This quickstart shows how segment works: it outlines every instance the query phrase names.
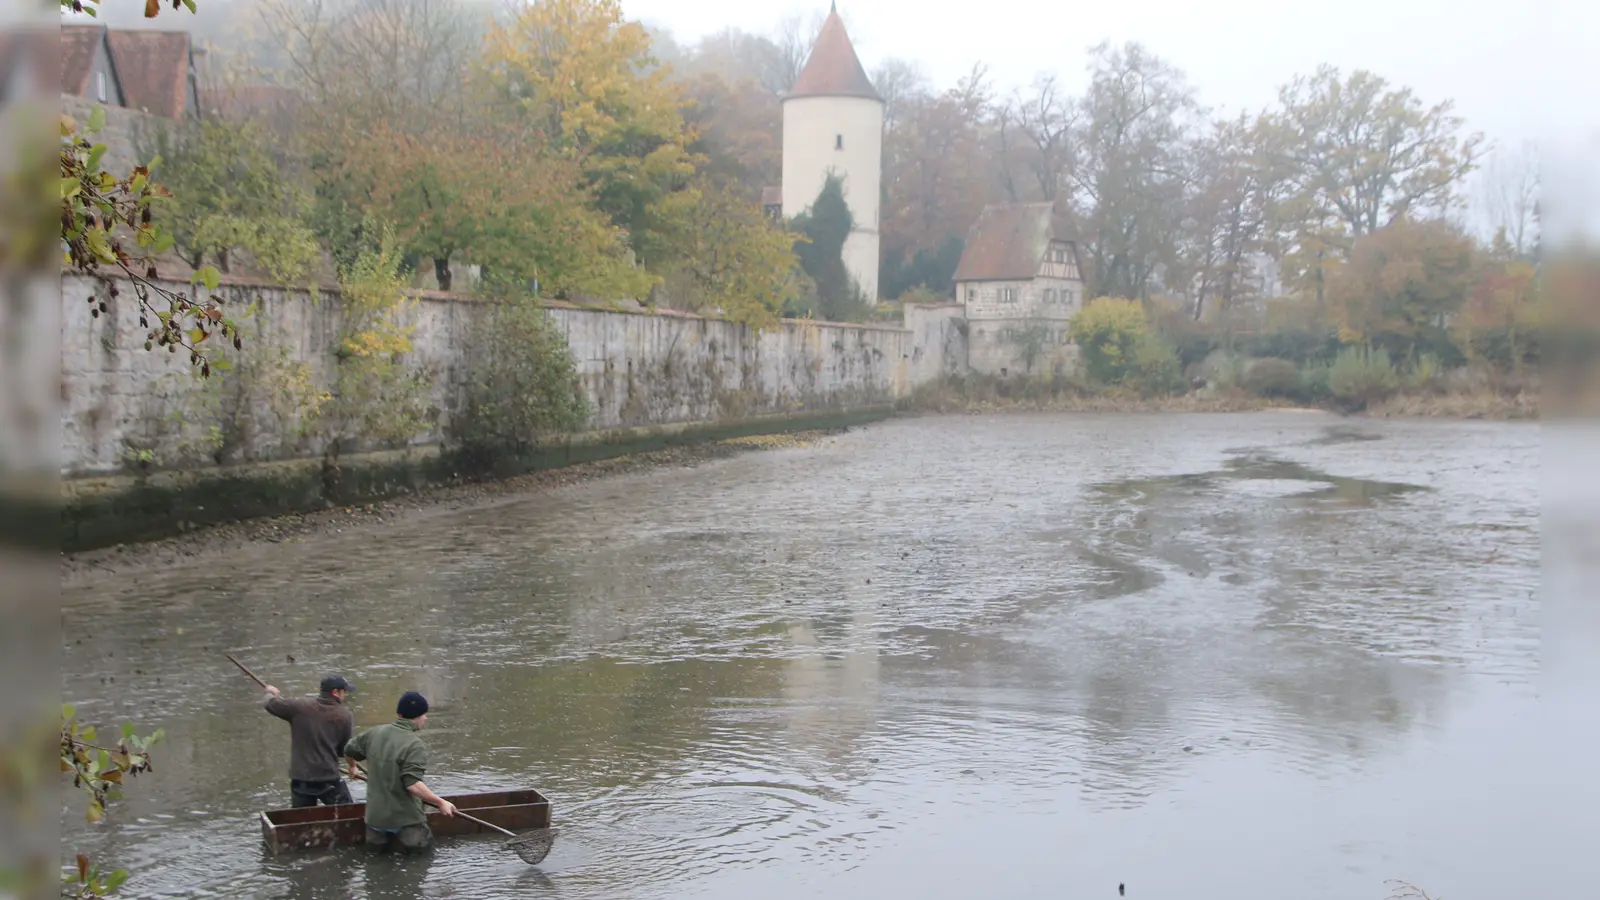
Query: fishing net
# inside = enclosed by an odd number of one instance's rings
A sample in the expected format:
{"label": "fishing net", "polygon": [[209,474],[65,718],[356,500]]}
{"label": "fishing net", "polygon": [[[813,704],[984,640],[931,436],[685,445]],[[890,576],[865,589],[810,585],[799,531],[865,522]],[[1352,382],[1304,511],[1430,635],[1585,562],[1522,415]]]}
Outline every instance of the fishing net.
{"label": "fishing net", "polygon": [[535,865],[543,861],[551,850],[555,834],[553,829],[543,828],[508,840],[505,846],[515,852],[528,864]]}

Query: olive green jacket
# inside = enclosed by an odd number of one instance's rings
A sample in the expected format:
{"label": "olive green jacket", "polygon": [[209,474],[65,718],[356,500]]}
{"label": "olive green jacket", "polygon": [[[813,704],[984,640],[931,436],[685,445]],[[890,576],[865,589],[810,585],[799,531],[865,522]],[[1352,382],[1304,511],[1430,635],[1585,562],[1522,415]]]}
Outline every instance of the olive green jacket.
{"label": "olive green jacket", "polygon": [[397,719],[392,723],[367,730],[349,741],[345,749],[345,756],[366,763],[367,785],[365,820],[368,827],[384,829],[401,828],[426,822],[424,804],[406,790],[409,786],[423,780],[429,756],[413,721]]}

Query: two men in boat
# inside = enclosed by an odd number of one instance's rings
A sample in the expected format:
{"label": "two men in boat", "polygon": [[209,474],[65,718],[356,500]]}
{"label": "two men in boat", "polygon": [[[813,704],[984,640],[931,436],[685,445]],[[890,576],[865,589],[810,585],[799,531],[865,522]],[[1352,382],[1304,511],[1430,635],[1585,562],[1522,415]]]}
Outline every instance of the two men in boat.
{"label": "two men in boat", "polygon": [[427,724],[428,702],[420,693],[411,690],[398,700],[395,721],[365,731],[344,745],[343,754],[353,762],[366,762],[367,794],[365,816],[367,846],[374,850],[388,850],[397,842],[401,850],[413,853],[430,849],[434,837],[426,822],[424,804],[436,806],[445,817],[455,816],[456,806],[434,793],[423,780],[428,762],[427,750],[418,733]]}
{"label": "two men in boat", "polygon": [[266,685],[265,709],[274,716],[289,722],[291,730],[290,783],[293,807],[310,807],[320,803],[331,805],[353,802],[349,788],[339,774],[339,760],[354,732],[354,717],[344,701],[354,687],[340,675],[332,674],[322,679],[318,696],[284,699],[277,687]]}

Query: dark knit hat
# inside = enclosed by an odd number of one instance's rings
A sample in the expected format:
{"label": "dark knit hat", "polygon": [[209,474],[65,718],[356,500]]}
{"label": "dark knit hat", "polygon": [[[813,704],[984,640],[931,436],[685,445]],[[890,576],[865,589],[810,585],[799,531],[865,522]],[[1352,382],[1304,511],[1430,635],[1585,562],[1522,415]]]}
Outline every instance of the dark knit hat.
{"label": "dark knit hat", "polygon": [[400,699],[397,705],[397,715],[402,718],[410,720],[415,719],[427,713],[429,708],[426,698],[418,692],[408,690]]}

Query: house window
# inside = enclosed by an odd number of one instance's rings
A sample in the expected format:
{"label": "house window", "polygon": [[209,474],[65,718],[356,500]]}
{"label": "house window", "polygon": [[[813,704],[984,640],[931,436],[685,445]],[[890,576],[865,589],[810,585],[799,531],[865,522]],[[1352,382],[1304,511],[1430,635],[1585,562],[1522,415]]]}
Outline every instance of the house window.
{"label": "house window", "polygon": [[843,134],[836,134],[836,138],[835,147],[836,150],[843,150]]}
{"label": "house window", "polygon": [[967,302],[976,302],[978,298],[978,293],[976,288],[969,287],[966,291],[966,298]]}
{"label": "house window", "polygon": [[1066,252],[1064,247],[1053,247],[1051,250],[1051,261],[1058,264],[1066,262]]}
{"label": "house window", "polygon": [[1043,300],[1046,305],[1054,305],[1056,302],[1056,291],[1053,289],[1045,289],[1043,292]]}
{"label": "house window", "polygon": [[1000,290],[1001,296],[1001,302],[1012,303],[1017,301],[1017,289],[1013,287],[1005,287]]}
{"label": "house window", "polygon": [[107,80],[105,72],[97,72],[96,85],[97,100],[102,103],[107,102]]}

